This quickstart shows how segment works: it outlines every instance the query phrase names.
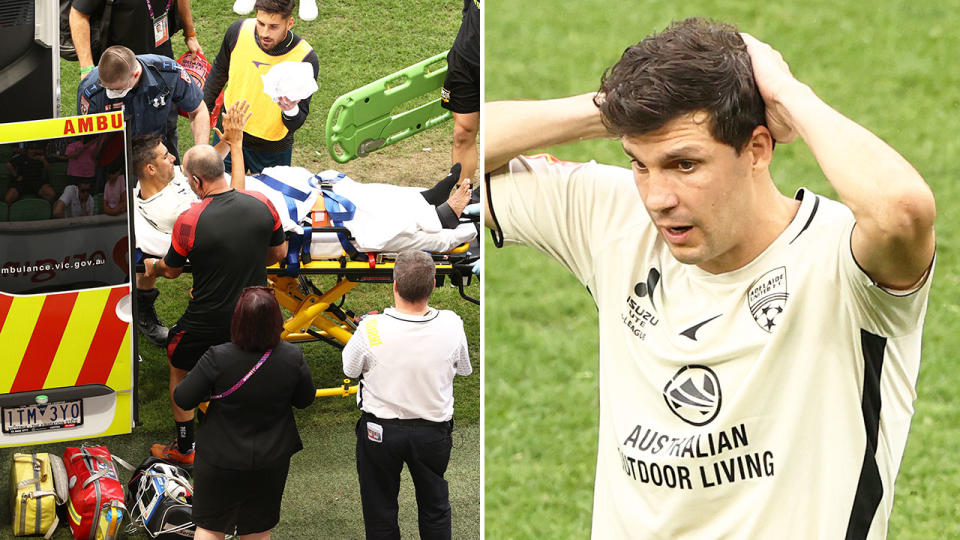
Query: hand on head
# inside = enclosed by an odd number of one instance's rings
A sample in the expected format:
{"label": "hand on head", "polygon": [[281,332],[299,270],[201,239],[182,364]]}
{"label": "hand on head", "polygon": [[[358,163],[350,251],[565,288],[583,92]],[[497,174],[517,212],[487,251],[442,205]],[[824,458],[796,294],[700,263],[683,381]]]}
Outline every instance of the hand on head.
{"label": "hand on head", "polygon": [[741,33],[749,55],[753,69],[755,81],[766,106],[766,115],[768,127],[776,142],[781,143],[788,143],[794,140],[798,135],[788,112],[781,102],[785,93],[799,86],[803,86],[791,73],[788,65],[784,60],[781,54],[769,45],[746,33]]}

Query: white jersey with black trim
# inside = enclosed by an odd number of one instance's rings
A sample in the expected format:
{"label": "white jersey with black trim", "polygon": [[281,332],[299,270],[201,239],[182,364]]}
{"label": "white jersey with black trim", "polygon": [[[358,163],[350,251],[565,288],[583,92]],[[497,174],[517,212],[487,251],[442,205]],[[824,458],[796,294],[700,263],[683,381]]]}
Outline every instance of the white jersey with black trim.
{"label": "white jersey with black trim", "polygon": [[153,228],[160,232],[171,234],[177,217],[184,211],[188,209],[192,203],[199,202],[198,196],[193,192],[179,167],[174,167],[174,177],[162,190],[145,200],[140,198],[140,186],[138,182],[134,195],[134,201],[139,212]]}
{"label": "white jersey with black trim", "polygon": [[629,170],[601,165],[560,162],[548,155],[513,159],[510,172],[491,179],[489,198],[506,243],[528,244],[564,264],[591,292],[599,310],[599,441],[592,524],[594,539],[635,538],[884,538],[892,506],[894,484],[912,417],[922,329],[931,275],[914,291],[892,294],[875,285],[854,261],[849,244],[855,218],[847,207],[806,190],[799,190],[800,209],[785,231],[756,259],[736,271],[715,275],[675,260],[646,213]]}

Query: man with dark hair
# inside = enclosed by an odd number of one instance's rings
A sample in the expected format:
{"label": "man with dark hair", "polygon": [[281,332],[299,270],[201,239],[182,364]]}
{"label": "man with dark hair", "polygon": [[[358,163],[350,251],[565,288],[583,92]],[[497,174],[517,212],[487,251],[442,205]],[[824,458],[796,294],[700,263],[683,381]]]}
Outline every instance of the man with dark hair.
{"label": "man with dark hair", "polygon": [[451,514],[447,482],[444,478],[452,447],[453,411],[453,377],[472,373],[462,321],[453,311],[431,309],[427,302],[435,284],[435,266],[430,256],[420,251],[405,251],[398,255],[394,269],[394,291],[395,307],[386,309],[382,315],[371,315],[364,318],[343,351],[343,370],[348,377],[361,379],[357,405],[363,412],[356,426],[356,457],[366,535],[367,539],[399,538],[398,513],[398,495],[402,468],[406,462],[415,486],[421,538],[451,538]]}
{"label": "man with dark hair", "polygon": [[230,322],[237,299],[245,287],[266,284],[266,267],[276,263],[286,255],[286,242],[278,213],[266,197],[256,192],[236,191],[225,181],[222,157],[214,147],[200,144],[190,149],[184,156],[183,171],[189,185],[201,201],[177,217],[173,230],[171,246],[162,259],[149,258],[144,261],[147,277],[177,278],[189,258],[194,282],[190,301],[184,314],[171,329],[167,346],[170,374],[171,404],[177,426],[176,439],[170,445],[154,444],[151,450],[153,456],[188,464],[194,462],[193,411],[180,409],[173,400],[172,392],[208,347],[230,341]]}
{"label": "man with dark hair", "polygon": [[[733,27],[689,18],[630,47],[605,75],[599,93],[541,102],[504,102],[487,104],[487,170],[495,170],[487,186],[488,222],[498,243],[528,244],[556,258],[586,286],[597,302],[600,329],[599,438],[592,531],[595,538],[737,537],[858,538],[883,538],[891,509],[893,487],[907,435],[920,357],[920,339],[933,268],[935,202],[928,186],[909,163],[877,137],[828,106],[792,75],[778,52]],[[843,205],[802,188],[793,198],[780,194],[769,172],[775,142],[788,143],[799,134],[809,146]],[[579,139],[609,136],[618,136],[633,171],[592,163],[561,162],[551,157],[523,157],[519,153]]]}
{"label": "man with dark hair", "polygon": [[262,78],[273,66],[282,62],[307,62],[312,66],[314,79],[319,75],[319,63],[316,53],[307,42],[292,32],[295,0],[256,0],[256,18],[236,21],[227,29],[221,47],[204,85],[204,100],[209,108],[213,108],[217,98],[226,85],[224,103],[245,99],[251,104],[252,118],[245,128],[244,161],[249,172],[258,173],[269,166],[290,165],[295,131],[303,125],[309,112],[310,97],[300,100],[281,97],[274,101],[264,91]]}
{"label": "man with dark hair", "polygon": [[480,0],[464,0],[461,26],[447,57],[448,69],[441,92],[441,106],[451,111],[454,119],[454,136],[451,160],[453,164],[460,163],[462,167],[460,180],[474,178],[478,161],[477,138],[479,127],[480,103]]}
{"label": "man with dark hair", "polygon": [[136,55],[128,48],[121,46],[112,46],[105,51],[97,67],[80,83],[77,93],[77,114],[90,114],[125,109],[130,116],[130,128],[134,135],[165,133],[165,144],[176,159],[179,155],[175,140],[171,140],[166,129],[167,117],[172,110],[175,115],[178,108],[188,113],[195,144],[209,142],[210,128],[209,114],[203,100],[203,94],[197,82],[178,64],[169,58],[155,55]]}

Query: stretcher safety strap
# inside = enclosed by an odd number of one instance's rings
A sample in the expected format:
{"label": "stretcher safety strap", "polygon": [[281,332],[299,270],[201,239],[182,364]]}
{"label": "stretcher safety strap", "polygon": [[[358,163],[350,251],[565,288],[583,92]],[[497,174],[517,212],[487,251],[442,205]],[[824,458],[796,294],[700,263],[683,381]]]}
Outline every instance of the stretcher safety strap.
{"label": "stretcher safety strap", "polygon": [[[348,199],[328,189],[323,189],[322,194],[324,198],[324,204],[330,220],[337,227],[344,227],[343,222],[352,220],[355,214],[356,206]],[[353,258],[359,253],[354,247],[346,234],[338,232],[337,235],[338,240],[346,253]]]}
{"label": "stretcher safety strap", "polygon": [[[284,275],[295,277],[299,274],[300,259],[309,262],[311,258],[309,252],[312,240],[312,227],[305,226],[303,235],[292,234],[286,260],[286,265],[283,271]],[[297,189],[266,174],[261,173],[254,176],[264,184],[282,194],[287,207],[289,217],[295,223],[299,223],[299,216],[296,201],[305,202],[309,198],[310,194]]]}

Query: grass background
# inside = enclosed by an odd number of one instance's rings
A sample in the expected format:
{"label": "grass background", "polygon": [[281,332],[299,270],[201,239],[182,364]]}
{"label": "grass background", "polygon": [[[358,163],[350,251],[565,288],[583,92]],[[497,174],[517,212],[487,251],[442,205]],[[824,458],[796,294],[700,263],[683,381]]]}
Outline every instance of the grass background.
{"label": "grass background", "polygon": [[[449,167],[452,121],[347,164],[338,164],[328,157],[324,141],[324,127],[328,109],[337,96],[450,48],[459,26],[462,3],[454,0],[340,0],[319,2],[319,17],[314,21],[295,20],[294,32],[306,39],[318,53],[320,67],[319,90],[313,97],[307,123],[297,132],[292,163],[316,171],[333,168],[346,173],[356,180],[428,187],[444,176]],[[363,525],[354,458],[355,435],[353,429],[359,414],[353,396],[346,398],[321,398],[305,410],[295,412],[305,449],[293,457],[279,526],[274,529],[274,538],[363,538]],[[437,290],[431,300],[433,307],[455,310],[464,320],[474,373],[471,377],[456,377],[454,448],[447,474],[453,510],[453,537],[478,538],[480,527],[480,308],[463,300],[450,286]],[[150,443],[171,441],[174,428],[167,393],[168,368],[164,351],[140,338],[140,426],[130,435],[89,441],[105,444],[117,455],[135,464],[148,455]],[[233,0],[192,0],[192,6],[198,37],[208,59],[212,62],[220,46],[225,29],[239,17],[232,12]],[[337,386],[343,379],[339,350],[325,344],[306,344],[303,351],[318,387]],[[187,274],[176,280],[159,280],[161,296],[156,307],[162,320],[171,326],[184,311],[191,278]],[[361,285],[348,294],[346,306],[359,314],[393,305],[389,284]],[[79,64],[61,61],[61,115],[75,115]],[[417,536],[416,505],[409,476],[405,473],[399,504],[401,529],[405,537]],[[10,506],[0,504],[0,539],[10,536]],[[193,140],[186,121],[180,121],[180,153],[189,148]],[[29,448],[62,455],[65,443]],[[182,33],[172,37],[176,57],[185,51]],[[0,466],[0,485],[9,486],[9,466]],[[12,449],[0,449],[0,463],[10,464]],[[69,529],[63,524],[54,538],[70,538]],[[479,298],[479,285],[475,280],[467,294]],[[319,279],[324,290],[333,282]]]}
{"label": "grass background", "polygon": [[[826,102],[880,136],[914,164],[934,190],[938,203],[938,261],[926,321],[916,411],[897,485],[889,537],[899,539],[960,538],[960,450],[960,416],[957,405],[960,393],[954,355],[960,346],[956,330],[960,299],[957,157],[960,143],[954,127],[960,105],[960,69],[953,57],[960,48],[960,4],[955,1],[896,1],[775,3],[752,0],[692,0],[680,3],[660,0],[623,4],[586,0],[566,2],[492,0],[485,5],[485,100],[563,97],[597,89],[602,71],[616,61],[627,46],[674,20],[697,15],[730,22],[778,48],[798,78],[810,85]],[[584,538],[589,532],[596,450],[597,398],[597,320],[594,304],[584,288],[550,259],[521,247],[492,252],[485,259],[485,529],[487,538]],[[800,142],[777,147],[772,167],[774,181],[787,194],[802,186],[836,197],[806,146]],[[629,166],[616,141],[592,141],[550,149],[559,159],[597,161]]]}

